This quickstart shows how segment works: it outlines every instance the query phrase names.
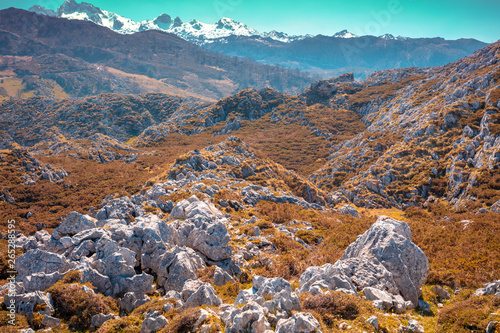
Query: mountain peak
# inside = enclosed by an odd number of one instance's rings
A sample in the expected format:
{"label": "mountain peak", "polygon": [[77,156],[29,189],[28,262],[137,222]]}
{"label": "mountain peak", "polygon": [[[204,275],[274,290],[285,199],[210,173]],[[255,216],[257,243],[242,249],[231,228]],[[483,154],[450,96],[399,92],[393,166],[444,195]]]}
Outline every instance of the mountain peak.
{"label": "mountain peak", "polygon": [[347,30],[343,30],[339,32],[338,32],[333,35],[334,38],[357,38],[358,36],[352,33]]}

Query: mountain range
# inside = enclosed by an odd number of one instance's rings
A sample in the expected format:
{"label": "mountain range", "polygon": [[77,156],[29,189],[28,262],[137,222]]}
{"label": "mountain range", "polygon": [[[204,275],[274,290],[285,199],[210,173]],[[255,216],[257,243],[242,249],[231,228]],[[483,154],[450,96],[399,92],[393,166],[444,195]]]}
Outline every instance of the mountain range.
{"label": "mountain range", "polygon": [[167,14],[162,14],[154,19],[136,22],[109,11],[104,10],[85,2],[79,4],[74,0],[67,0],[58,8],[57,12],[48,10],[40,6],[33,6],[30,10],[41,14],[73,19],[90,21],[123,34],[130,34],[150,30],[158,30],[174,34],[207,49],[223,53],[227,55],[254,59],[261,63],[301,69],[325,78],[353,71],[357,77],[362,78],[377,70],[396,68],[440,66],[469,55],[487,44],[473,39],[446,40],[439,38],[410,38],[388,34],[380,36],[358,36],[346,30],[338,32],[331,36],[317,35],[292,36],[282,32],[273,31],[261,33],[240,22],[224,17],[214,24],[206,24],[194,19],[184,23],[179,17],[173,18]]}
{"label": "mountain range", "polygon": [[56,97],[73,96],[78,97],[107,92],[133,93],[148,92],[166,92],[215,100],[232,94],[242,89],[271,87],[290,93],[298,93],[313,81],[310,75],[286,68],[259,64],[251,59],[239,59],[203,49],[172,34],[156,30],[150,30],[128,35],[120,34],[91,22],[53,17],[22,10],[11,8],[0,11],[0,52],[4,79],[1,85],[3,97],[11,97],[39,95]]}

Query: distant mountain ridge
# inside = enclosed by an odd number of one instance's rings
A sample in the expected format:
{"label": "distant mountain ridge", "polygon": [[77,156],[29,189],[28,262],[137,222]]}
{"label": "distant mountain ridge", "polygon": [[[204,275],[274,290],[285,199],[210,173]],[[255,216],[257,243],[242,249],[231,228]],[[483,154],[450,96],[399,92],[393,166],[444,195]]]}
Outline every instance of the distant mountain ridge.
{"label": "distant mountain ridge", "polygon": [[[313,37],[314,36],[309,34],[303,35],[291,35],[274,30],[269,32],[260,32],[242,23],[226,17],[222,18],[214,24],[207,24],[194,19],[184,22],[178,17],[173,18],[169,15],[164,13],[153,19],[136,22],[113,12],[102,9],[86,2],[82,2],[79,4],[74,0],[66,0],[56,11],[50,10],[38,5],[32,6],[29,10],[40,14],[71,19],[76,19],[90,21],[109,28],[119,33],[128,34],[149,30],[159,30],[175,34],[182,38],[200,45],[208,44],[216,40],[233,36],[240,36],[269,39],[285,43],[289,43],[295,41]],[[356,38],[358,36],[346,30],[342,30],[334,34],[332,37],[337,38]],[[406,38],[401,36],[397,37],[387,34],[379,37],[390,36],[394,39]]]}
{"label": "distant mountain ridge", "polygon": [[78,20],[90,21],[122,34],[131,34],[151,30],[158,30],[174,34],[183,39],[207,49],[227,55],[253,59],[263,64],[280,66],[307,71],[311,74],[328,78],[353,71],[357,78],[363,79],[375,71],[396,68],[441,66],[469,55],[488,44],[472,39],[446,40],[442,38],[412,38],[387,34],[379,36],[359,36],[346,30],[340,31],[330,36],[320,35],[290,35],[279,31],[260,32],[240,22],[225,17],[213,24],[207,24],[194,19],[184,22],[178,17],[163,14],[153,19],[137,22],[85,2],[78,3],[74,0],[66,0],[55,13],[40,6],[34,6],[29,10],[40,14]]}
{"label": "distant mountain ridge", "polygon": [[169,92],[170,87],[188,92],[185,96],[203,97],[214,100],[233,94],[242,89],[271,87],[289,93],[299,93],[315,80],[305,73],[280,67],[261,65],[250,59],[231,58],[222,54],[203,49],[175,35],[155,30],[144,31],[136,34],[120,34],[88,21],[73,20],[41,15],[20,9],[10,8],[0,11],[0,56],[2,68],[10,70],[9,79],[3,82],[5,91],[0,90],[0,99],[17,85],[42,86],[35,91],[36,95],[52,97],[58,94],[47,94],[43,91],[55,89],[62,93],[61,88],[68,96],[81,97],[93,94],[114,92],[121,93]]}

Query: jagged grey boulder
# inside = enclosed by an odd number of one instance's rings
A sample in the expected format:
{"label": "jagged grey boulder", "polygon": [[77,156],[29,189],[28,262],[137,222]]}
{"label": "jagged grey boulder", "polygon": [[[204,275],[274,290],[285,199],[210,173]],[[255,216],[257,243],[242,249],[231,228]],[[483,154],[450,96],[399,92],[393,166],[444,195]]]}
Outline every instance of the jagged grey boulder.
{"label": "jagged grey boulder", "polygon": [[432,290],[436,295],[438,298],[446,300],[450,298],[451,296],[449,292],[447,291],[442,287],[438,285],[432,288]]}
{"label": "jagged grey boulder", "polygon": [[318,267],[317,266],[309,267],[301,276],[299,280],[300,287],[297,292],[300,293],[307,292],[313,294],[321,293],[325,290],[335,290],[354,295],[357,295],[356,291],[367,287],[371,287],[386,291],[392,294],[396,294],[398,290],[392,274],[375,258],[360,257],[358,258],[352,258],[338,261],[334,264],[328,264]]}
{"label": "jagged grey boulder", "polygon": [[473,295],[475,296],[479,296],[490,295],[500,296],[500,279],[496,281],[485,284],[482,288],[477,289]]}
{"label": "jagged grey boulder", "polygon": [[4,304],[8,306],[13,303],[15,306],[16,313],[32,318],[34,314],[34,310],[37,305],[45,305],[45,309],[44,313],[49,314],[54,311],[53,304],[50,294],[47,294],[40,291],[36,291],[34,292],[12,296],[8,294],[4,296]]}
{"label": "jagged grey boulder", "polygon": [[320,324],[312,314],[299,312],[295,314],[289,319],[280,319],[277,324],[275,333],[282,333],[299,332],[303,333],[316,332],[320,333],[321,331]]}
{"label": "jagged grey boulder", "polygon": [[229,244],[230,237],[221,212],[208,201],[200,201],[195,195],[188,199],[183,200],[176,205],[172,211],[170,218],[176,220],[168,225],[171,230],[171,242],[177,245],[187,246],[200,252],[208,258],[214,261],[219,261],[229,259],[232,254],[232,250]]}
{"label": "jagged grey boulder", "polygon": [[127,292],[122,298],[118,300],[118,304],[121,310],[125,312],[125,313],[129,313],[131,312],[136,308],[144,304],[149,301],[150,301],[150,299],[147,295],[135,293],[136,292]]}
{"label": "jagged grey boulder", "polygon": [[214,306],[218,306],[222,304],[221,300],[216,294],[214,289],[212,285],[207,282],[198,288],[198,290],[191,294],[188,299],[184,302],[183,308],[187,308],[196,307],[203,305]]}
{"label": "jagged grey boulder", "polygon": [[397,288],[404,299],[410,301],[415,308],[418,303],[418,298],[421,292],[421,285],[424,283],[429,271],[429,263],[427,258],[420,248],[413,243],[411,239],[411,232],[407,223],[390,218],[382,215],[364,234],[359,236],[346,250],[342,259],[358,258],[363,256],[369,258],[374,257],[393,275]]}
{"label": "jagged grey boulder", "polygon": [[191,249],[189,248],[176,246],[167,252],[160,258],[161,262],[157,271],[158,279],[158,284],[162,285],[166,292],[167,291],[174,290],[178,292],[181,292],[186,281],[191,280],[197,280],[196,270],[205,268],[205,264],[202,258]]}
{"label": "jagged grey boulder", "polygon": [[43,273],[50,274],[56,272],[63,273],[71,269],[74,266],[62,255],[57,254],[38,249],[33,249],[23,254],[16,259],[16,269],[18,273],[17,279],[22,282],[24,278],[35,273]]}
{"label": "jagged grey boulder", "polygon": [[213,281],[215,286],[222,286],[229,282],[233,282],[235,281],[233,277],[230,275],[224,270],[219,267],[216,267],[215,269]]}
{"label": "jagged grey boulder", "polygon": [[266,278],[259,276],[255,276],[253,279],[253,287],[245,290],[241,290],[237,296],[235,302],[235,306],[250,302],[255,302],[265,307],[271,312],[278,312],[289,313],[300,309],[300,301],[298,297],[292,290],[290,283],[282,278]]}
{"label": "jagged grey boulder", "polygon": [[250,302],[240,307],[232,307],[221,314],[221,318],[225,321],[227,333],[254,332],[264,333],[270,329],[270,325],[266,317],[267,309],[254,302]]}
{"label": "jagged grey boulder", "polygon": [[106,321],[116,318],[114,314],[105,314],[102,313],[92,316],[91,321],[91,328],[97,328],[101,327]]}
{"label": "jagged grey boulder", "polygon": [[96,225],[97,220],[87,215],[83,215],[77,212],[73,211],[68,214],[65,219],[58,227],[53,230],[52,237],[58,239],[66,235],[73,235],[84,230],[96,228],[97,224]]}
{"label": "jagged grey boulder", "polygon": [[406,326],[401,325],[399,331],[399,332],[404,333],[425,333],[424,329],[417,321],[413,319],[409,319],[409,324]]}
{"label": "jagged grey boulder", "polygon": [[111,200],[104,205],[98,212],[95,217],[99,220],[116,219],[122,219],[128,221],[130,221],[132,217],[137,217],[145,214],[140,206],[135,204],[129,197],[122,197],[115,199]]}
{"label": "jagged grey boulder", "polygon": [[58,329],[60,329],[61,325],[61,320],[57,318],[48,315],[44,315],[41,323],[46,327],[54,327]]}
{"label": "jagged grey boulder", "polygon": [[160,330],[166,325],[168,324],[168,321],[164,316],[160,315],[159,316],[149,317],[145,318],[145,319],[142,324],[140,331],[140,333],[151,333],[156,332]]}
{"label": "jagged grey boulder", "polygon": [[223,217],[222,213],[209,201],[201,201],[194,195],[189,198],[181,201],[175,205],[170,215],[170,220],[181,219],[186,219],[194,217],[198,215],[205,218],[213,220],[219,219]]}
{"label": "jagged grey boulder", "polygon": [[59,281],[64,275],[64,274],[56,271],[50,274],[44,273],[35,273],[31,275],[26,277],[23,281],[23,285],[27,292],[37,291],[43,291],[47,289]]}
{"label": "jagged grey boulder", "polygon": [[345,205],[338,209],[341,214],[348,215],[350,215],[354,217],[359,218],[360,217],[358,212],[355,207],[354,207],[351,205]]}

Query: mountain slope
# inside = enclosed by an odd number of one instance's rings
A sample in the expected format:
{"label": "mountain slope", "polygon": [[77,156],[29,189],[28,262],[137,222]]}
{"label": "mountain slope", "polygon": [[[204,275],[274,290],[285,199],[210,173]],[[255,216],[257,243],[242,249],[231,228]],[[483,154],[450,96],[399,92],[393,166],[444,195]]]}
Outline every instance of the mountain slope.
{"label": "mountain slope", "polygon": [[336,36],[330,37],[320,35],[288,43],[281,43],[276,41],[259,39],[251,37],[231,37],[218,40],[204,46],[205,48],[232,56],[249,57],[266,64],[276,64],[288,67],[311,71],[324,77],[331,77],[333,73],[339,75],[348,72],[355,72],[356,76],[364,78],[373,71],[395,68],[440,66],[455,61],[471,54],[488,44],[472,39],[446,40],[439,38],[393,38],[369,36],[365,36],[354,38],[340,38]]}
{"label": "mountain slope", "polygon": [[496,42],[457,62],[441,67],[422,69],[393,70],[377,72],[360,85],[345,83],[337,84],[326,81],[319,82],[306,91],[305,95],[316,96],[333,109],[341,107],[353,110],[362,116],[367,129],[363,134],[334,147],[328,159],[328,164],[310,177],[319,186],[336,190],[357,205],[369,207],[394,206],[403,208],[414,205],[427,205],[440,198],[452,203],[457,210],[489,207],[500,199],[500,129],[499,125],[500,115],[500,43]]}
{"label": "mountain slope", "polygon": [[36,56],[60,53],[72,58],[95,65],[113,68],[129,74],[140,74],[191,93],[214,99],[223,97],[240,90],[251,87],[258,88],[269,86],[291,93],[297,93],[307,86],[311,79],[305,74],[273,66],[263,66],[256,63],[227,57],[213,52],[208,52],[176,36],[158,31],[147,31],[131,35],[122,35],[90,22],[57,18],[11,8],[0,12],[0,27],[3,31],[1,37],[7,41],[0,46],[0,54],[11,56]]}

